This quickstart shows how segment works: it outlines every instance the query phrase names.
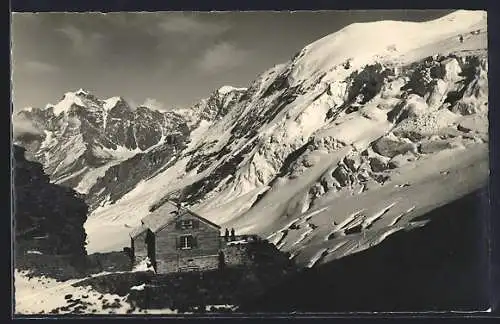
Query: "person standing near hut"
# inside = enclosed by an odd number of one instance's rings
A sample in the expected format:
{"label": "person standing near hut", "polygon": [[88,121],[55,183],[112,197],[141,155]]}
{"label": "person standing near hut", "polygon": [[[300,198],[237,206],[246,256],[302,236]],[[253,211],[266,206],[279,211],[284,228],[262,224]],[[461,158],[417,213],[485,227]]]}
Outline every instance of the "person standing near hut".
{"label": "person standing near hut", "polygon": [[235,241],[236,237],[235,239],[235,232],[234,228],[231,228],[231,241]]}
{"label": "person standing near hut", "polygon": [[219,251],[218,258],[218,266],[220,270],[224,269],[225,267],[225,260],[224,253],[221,251]]}
{"label": "person standing near hut", "polygon": [[229,241],[229,231],[226,227],[225,232],[224,238],[226,242]]}

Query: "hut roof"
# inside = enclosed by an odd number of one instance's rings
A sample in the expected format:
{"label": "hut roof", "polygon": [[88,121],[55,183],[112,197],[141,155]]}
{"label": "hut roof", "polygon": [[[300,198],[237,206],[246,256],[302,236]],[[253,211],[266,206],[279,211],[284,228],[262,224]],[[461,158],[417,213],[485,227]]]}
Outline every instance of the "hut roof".
{"label": "hut roof", "polygon": [[140,225],[142,226],[135,227],[129,234],[131,238],[135,238],[136,237],[145,231],[149,229],[142,224]]}
{"label": "hut roof", "polygon": [[168,224],[175,219],[178,214],[178,207],[173,203],[168,201],[142,219],[142,223],[147,227],[153,232],[155,232],[159,229]]}
{"label": "hut roof", "polygon": [[167,201],[159,207],[152,212],[146,216],[141,219],[142,225],[136,228],[130,232],[130,236],[133,238],[148,229],[154,233],[158,231],[166,226],[176,219],[177,216],[183,214],[187,213],[203,222],[220,229],[220,226],[208,220],[186,208],[181,207],[180,210],[177,205],[171,201]]}

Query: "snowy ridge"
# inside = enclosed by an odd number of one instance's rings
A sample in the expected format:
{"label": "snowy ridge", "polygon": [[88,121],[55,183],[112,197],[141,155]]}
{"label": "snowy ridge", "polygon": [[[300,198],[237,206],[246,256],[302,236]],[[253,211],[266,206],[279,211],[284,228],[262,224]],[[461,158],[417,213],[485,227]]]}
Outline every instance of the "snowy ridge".
{"label": "snowy ridge", "polygon": [[87,95],[89,94],[88,91],[85,90],[81,88],[74,93],[77,95]]}
{"label": "snowy ridge", "polygon": [[[298,59],[294,61],[291,73],[292,85],[316,75],[324,71],[329,71],[333,67],[351,59],[351,66],[356,67],[371,63],[378,57],[387,60],[393,60],[407,52],[435,42],[439,39],[452,35],[457,35],[480,23],[486,24],[486,13],[482,11],[469,11],[459,10],[444,17],[428,22],[420,22],[380,21],[368,23],[358,23],[352,24],[305,47]],[[328,72],[324,77],[327,81],[334,76],[334,72]],[[379,37],[384,34],[383,38]]]}
{"label": "snowy ridge", "polygon": [[111,109],[114,108],[119,101],[124,100],[120,97],[117,96],[109,98],[105,100],[104,99],[104,103],[103,107],[106,111]]}
{"label": "snowy ridge", "polygon": [[34,108],[35,107],[29,106],[22,108],[22,111],[32,112]]}
{"label": "snowy ridge", "polygon": [[56,115],[58,115],[64,112],[68,112],[69,110],[73,105],[84,106],[84,104],[79,96],[80,95],[84,93],[80,92],[74,93],[72,92],[68,92],[64,94],[63,98],[60,102],[55,105],[51,105],[51,107],[53,107],[55,116]]}
{"label": "snowy ridge", "polygon": [[232,91],[244,91],[248,89],[246,88],[237,88],[232,86],[226,85],[225,85],[218,89],[218,91],[219,93],[224,95]]}

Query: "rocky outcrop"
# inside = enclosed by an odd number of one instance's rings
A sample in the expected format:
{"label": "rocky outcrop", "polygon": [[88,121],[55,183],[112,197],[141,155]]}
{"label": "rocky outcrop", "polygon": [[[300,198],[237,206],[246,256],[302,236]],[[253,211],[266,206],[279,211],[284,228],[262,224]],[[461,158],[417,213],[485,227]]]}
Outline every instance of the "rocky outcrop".
{"label": "rocky outcrop", "polygon": [[427,112],[429,108],[427,104],[424,99],[420,96],[416,94],[409,94],[407,98],[403,101],[391,111],[388,114],[388,120],[394,123],[398,123],[405,119],[410,118],[417,118]]}
{"label": "rocky outcrop", "polygon": [[415,144],[408,140],[404,140],[397,137],[393,135],[391,136],[388,135],[383,137],[375,142],[373,145],[373,150],[377,153],[383,156],[387,157],[392,158],[400,154],[404,154],[408,152],[415,152],[416,154],[417,149]]}
{"label": "rocky outcrop", "polygon": [[41,164],[35,162],[27,161],[24,156],[25,149],[14,145],[14,180],[13,190],[14,200],[14,222],[16,245],[18,253],[29,250],[35,250],[40,253],[55,254],[69,254],[77,256],[85,254],[85,245],[86,235],[83,226],[87,218],[88,207],[82,198],[72,189],[49,183],[49,178],[44,172]]}
{"label": "rocky outcrop", "polygon": [[197,116],[197,118],[205,120],[210,122],[219,120],[225,116],[231,109],[235,104],[239,102],[247,90],[243,88],[234,88],[226,86],[214,92],[207,98],[201,100],[197,103],[191,108]]}
{"label": "rocky outcrop", "polygon": [[93,210],[103,203],[113,203],[135,187],[139,182],[149,178],[158,172],[167,168],[176,162],[176,153],[185,148],[187,136],[184,134],[172,139],[173,144],[165,144],[155,148],[145,153],[140,153],[121,163],[113,166],[108,169],[103,176],[99,178],[91,188],[87,196],[87,201],[90,205],[91,210]]}
{"label": "rocky outcrop", "polygon": [[[135,117],[131,107],[124,100],[120,99],[107,113],[107,119],[104,131],[111,136],[114,143],[119,144],[134,151],[138,146],[134,136],[134,125]],[[158,140],[157,134],[152,134],[154,139]]]}

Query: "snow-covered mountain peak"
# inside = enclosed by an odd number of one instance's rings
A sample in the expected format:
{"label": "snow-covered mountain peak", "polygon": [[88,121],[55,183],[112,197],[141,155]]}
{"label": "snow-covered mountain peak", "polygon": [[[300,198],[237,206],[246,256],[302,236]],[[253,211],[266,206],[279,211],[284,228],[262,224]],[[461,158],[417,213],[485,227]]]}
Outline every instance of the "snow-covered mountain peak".
{"label": "snow-covered mountain peak", "polygon": [[33,157],[44,165],[46,171],[54,182],[61,183],[76,188],[78,192],[86,193],[98,179],[111,167],[124,161],[140,152],[145,152],[151,149],[156,148],[160,150],[169,148],[175,140],[180,144],[186,138],[187,126],[184,118],[165,114],[147,107],[132,108],[122,97],[116,96],[103,100],[82,89],[66,92],[57,104],[49,104],[43,109],[34,108],[33,111],[19,111],[19,116],[41,135],[37,137],[20,137],[17,142],[28,148]]}
{"label": "snow-covered mountain peak", "polygon": [[88,95],[89,93],[89,92],[81,88],[74,93],[77,95]]}
{"label": "snow-covered mountain peak", "polygon": [[48,108],[52,107],[55,115],[60,115],[61,113],[69,111],[69,110],[73,105],[84,106],[85,106],[80,97],[76,92],[66,92],[63,97],[61,101],[54,105],[47,105],[47,109]]}
{"label": "snow-covered mountain peak", "polygon": [[124,100],[123,98],[118,96],[115,96],[104,100],[103,108],[106,110],[109,110],[113,108],[120,102],[124,102]]}
{"label": "snow-covered mountain peak", "polygon": [[28,106],[23,108],[22,107],[21,111],[32,112],[34,108],[35,107],[29,106]]}
{"label": "snow-covered mountain peak", "polygon": [[64,93],[63,97],[67,96],[72,97],[76,96],[79,97],[83,98],[88,97],[93,97],[93,95],[88,91],[82,88],[77,89],[79,90],[73,91],[69,91],[65,93]]}
{"label": "snow-covered mountain peak", "polygon": [[295,58],[292,63],[293,68],[290,74],[291,83],[307,80],[325,72],[331,77],[339,77],[338,72],[332,72],[336,66],[343,64],[347,74],[352,69],[384,59],[388,62],[412,50],[437,42],[447,36],[452,37],[457,35],[457,42],[459,34],[484,21],[486,17],[486,13],[482,11],[473,11],[459,10],[436,20],[425,22],[388,21],[381,21],[351,24],[336,32],[326,36],[306,46]]}
{"label": "snow-covered mountain peak", "polygon": [[59,116],[61,113],[69,111],[72,106],[76,105],[82,107],[90,107],[88,106],[98,107],[100,106],[99,99],[94,96],[84,89],[81,88],[76,91],[69,91],[63,94],[62,99],[58,103],[54,104],[49,103],[45,106],[45,110],[52,108],[54,115]]}
{"label": "snow-covered mountain peak", "polygon": [[96,110],[103,110],[107,111],[115,107],[121,102],[128,107],[128,105],[122,97],[117,96],[102,100],[91,94],[88,90],[80,89],[76,91],[69,91],[64,94],[59,102],[55,104],[50,103],[45,106],[45,110],[52,108],[53,110],[53,114],[57,116],[64,112],[68,112],[74,105],[87,109]]}
{"label": "snow-covered mountain peak", "polygon": [[224,95],[232,91],[244,91],[248,89],[246,88],[237,88],[229,85],[225,85],[218,89],[218,93],[222,95]]}
{"label": "snow-covered mountain peak", "polygon": [[440,18],[438,18],[430,22],[442,22],[446,21],[451,22],[458,22],[464,25],[470,25],[475,24],[487,18],[487,14],[486,11],[476,10],[465,10],[461,9],[453,12]]}

